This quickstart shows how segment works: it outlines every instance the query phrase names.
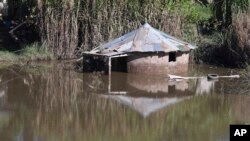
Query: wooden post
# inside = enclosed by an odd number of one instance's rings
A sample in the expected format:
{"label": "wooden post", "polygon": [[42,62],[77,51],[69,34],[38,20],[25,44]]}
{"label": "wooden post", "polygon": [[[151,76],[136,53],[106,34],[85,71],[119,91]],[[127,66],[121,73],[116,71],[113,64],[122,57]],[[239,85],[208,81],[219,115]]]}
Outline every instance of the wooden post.
{"label": "wooden post", "polygon": [[108,82],[109,80],[108,89],[108,93],[112,92],[111,91],[111,59],[113,58],[109,57],[108,60],[108,76],[109,74],[108,79],[109,79]]}
{"label": "wooden post", "polygon": [[108,72],[109,70],[108,74],[111,75],[111,59],[113,58],[109,57],[109,61],[108,66],[109,68]]}

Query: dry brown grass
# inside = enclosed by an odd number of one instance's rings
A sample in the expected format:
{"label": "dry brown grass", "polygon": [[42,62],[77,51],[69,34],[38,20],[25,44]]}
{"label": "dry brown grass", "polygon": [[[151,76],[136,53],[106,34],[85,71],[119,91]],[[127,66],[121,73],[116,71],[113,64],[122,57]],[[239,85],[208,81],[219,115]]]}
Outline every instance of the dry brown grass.
{"label": "dry brown grass", "polygon": [[72,6],[67,3],[61,3],[64,5],[57,6],[59,5],[53,6],[49,6],[45,8],[41,8],[39,12],[40,12],[39,24],[42,41],[46,43],[49,50],[54,53],[57,58],[60,59],[73,58],[75,49],[77,47],[78,41],[78,22],[77,17],[78,19],[79,8],[76,3],[76,11],[73,6]]}
{"label": "dry brown grass", "polygon": [[250,55],[250,25],[250,15],[249,13],[245,13],[243,14],[237,15],[233,20],[233,27],[235,35],[236,38],[237,36],[237,41],[238,47],[239,47],[244,50],[247,51],[248,55]]}
{"label": "dry brown grass", "polygon": [[[65,6],[53,5],[47,6],[44,8],[40,8],[40,19],[42,40],[48,44],[48,48],[59,58],[73,58],[76,50],[80,52],[83,50],[89,50],[99,45],[104,42],[115,38],[136,28],[146,21],[153,26],[174,36],[180,37],[182,36],[182,32],[184,17],[177,12],[171,12],[167,8],[165,2],[158,0],[151,0],[142,2],[138,0],[131,1],[123,0],[116,1],[110,0],[99,1],[95,0],[76,0],[74,4],[70,4],[61,2]],[[42,7],[40,2],[38,7]]]}
{"label": "dry brown grass", "polygon": [[231,67],[237,67],[244,68],[250,64],[250,16],[249,12],[247,13],[242,13],[234,14],[233,17],[232,25],[228,27],[228,29],[223,30],[223,31],[213,35],[210,41],[206,43],[206,40],[202,41],[202,44],[199,46],[204,46],[204,47],[197,49],[195,53],[196,60],[202,60],[202,61],[214,64]]}
{"label": "dry brown grass", "polygon": [[[97,46],[101,43],[112,39],[139,27],[142,23],[147,22],[155,27],[167,32],[173,35],[178,37],[182,36],[182,25],[183,17],[177,13],[172,13],[167,10],[167,8],[162,9],[163,6],[159,0],[153,1],[146,1],[142,4],[137,0],[129,2],[125,0],[121,0],[118,2],[112,2],[108,0],[98,3],[94,1],[88,2],[80,7],[84,7],[81,9],[83,13],[80,18],[81,29],[81,45],[84,50],[90,49]],[[89,8],[85,8],[86,5],[90,5]]]}
{"label": "dry brown grass", "polygon": [[250,33],[250,17],[249,13],[241,13],[237,15],[234,15],[232,23],[231,29],[228,29],[228,30],[225,37],[225,46],[226,47],[222,48],[227,55],[228,56],[225,56],[228,62],[226,63],[230,64],[233,64],[233,66],[244,67],[248,64],[250,63]]}

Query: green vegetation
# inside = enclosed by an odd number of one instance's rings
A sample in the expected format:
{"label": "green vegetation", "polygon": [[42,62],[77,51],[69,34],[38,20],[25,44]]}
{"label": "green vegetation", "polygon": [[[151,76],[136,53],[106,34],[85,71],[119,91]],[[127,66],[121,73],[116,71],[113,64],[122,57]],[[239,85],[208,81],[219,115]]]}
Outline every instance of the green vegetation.
{"label": "green vegetation", "polygon": [[250,62],[250,45],[248,41],[249,29],[247,25],[250,21],[250,15],[247,13],[238,13],[233,17],[232,24],[228,27],[227,28],[220,31],[216,30],[214,30],[211,34],[207,35],[202,35],[199,37],[199,41],[197,42],[199,47],[198,49],[194,51],[195,56],[194,59],[198,62],[206,62],[219,65],[233,67],[246,67]]}
{"label": "green vegetation", "polygon": [[45,45],[41,46],[40,47],[38,43],[33,43],[35,44],[32,44],[28,46],[27,46],[21,51],[19,55],[19,59],[24,60],[53,60],[54,58],[53,54],[47,50],[44,46]]}
{"label": "green vegetation", "polygon": [[0,51],[0,61],[14,61],[19,60],[16,58],[18,58],[16,54],[15,56],[15,54],[8,51]]}
{"label": "green vegetation", "polygon": [[[80,0],[47,0],[43,1],[39,0],[18,0],[18,7],[10,6],[10,8],[16,9],[16,13],[21,13],[17,15],[11,15],[18,21],[22,21],[29,19],[37,27],[41,41],[47,43],[45,48],[50,52],[52,52],[57,59],[62,59],[73,58],[80,54],[82,50],[89,50],[105,41],[110,40],[136,28],[146,21],[155,27],[172,35],[195,44],[201,48],[193,53],[195,61],[199,62],[203,62],[241,67],[250,62],[249,59],[249,43],[241,38],[246,38],[248,30],[244,23],[249,23],[249,6],[250,0],[121,0],[117,1],[113,0],[96,0],[92,1]],[[224,56],[222,52],[228,52],[229,56]],[[217,35],[221,35],[219,39]]]}
{"label": "green vegetation", "polygon": [[[45,16],[42,27],[50,27],[41,32],[48,34],[43,36],[43,40],[49,43],[47,47],[51,50],[58,50],[56,54],[60,58],[64,58],[72,55],[75,50],[81,51],[84,50],[89,50],[105,41],[110,40],[136,28],[142,23],[146,21],[158,28],[172,35],[196,44],[201,48],[193,54],[197,62],[204,62],[223,65],[224,66],[234,66],[241,67],[248,63],[249,54],[244,48],[238,48],[238,44],[242,45],[248,50],[249,47],[246,42],[241,42],[241,36],[236,28],[242,28],[243,24],[234,24],[238,22],[242,22],[243,19],[237,18],[238,16],[245,17],[241,14],[247,12],[249,5],[249,0],[239,0],[235,1],[231,0],[216,0],[212,1],[202,0],[133,0],[126,0],[119,1],[107,0],[85,1],[80,0],[76,1],[66,2],[58,0],[60,1],[47,1],[48,7]],[[68,10],[53,10],[53,8],[58,9],[59,2],[62,5],[69,5],[71,13],[72,20],[66,19]],[[68,33],[67,29],[74,29],[75,36],[67,37],[58,37],[53,34]],[[70,48],[71,55],[61,56],[63,50],[65,51],[69,46]],[[63,28],[57,26],[57,22],[64,23],[67,25]],[[224,56],[222,52],[227,52],[232,55],[230,57]],[[72,23],[73,18],[74,19],[78,19],[78,23]],[[64,38],[65,43],[60,43],[61,40],[56,40],[59,39]],[[58,19],[52,17],[61,17],[57,15],[65,15]],[[79,48],[75,48],[78,41]],[[47,19],[47,21],[45,17],[51,17]],[[233,30],[237,32],[229,32]],[[78,35],[78,39],[74,37]],[[77,35],[75,30],[78,30]],[[243,32],[248,30],[243,29]],[[53,41],[60,41],[56,43]]]}
{"label": "green vegetation", "polygon": [[12,62],[28,61],[32,61],[49,60],[53,60],[54,58],[53,54],[47,50],[47,49],[42,46],[41,46],[37,43],[33,43],[33,44],[25,46],[22,50],[14,52],[4,51],[0,51],[0,62],[7,62],[5,61]]}

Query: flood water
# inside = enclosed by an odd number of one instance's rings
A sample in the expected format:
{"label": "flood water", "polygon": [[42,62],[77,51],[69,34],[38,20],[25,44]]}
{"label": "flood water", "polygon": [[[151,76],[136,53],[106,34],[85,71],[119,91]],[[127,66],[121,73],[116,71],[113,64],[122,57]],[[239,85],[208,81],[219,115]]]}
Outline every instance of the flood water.
{"label": "flood water", "polygon": [[[79,73],[75,71],[71,64],[67,63],[40,63],[22,66],[3,64],[0,65],[0,141],[202,141],[224,141],[229,140],[229,124],[250,124],[250,96],[247,91],[239,91],[238,88],[243,88],[248,85],[236,79],[221,79],[218,81],[209,81],[205,78],[177,82],[168,80],[165,75],[140,75],[117,72],[113,72],[111,77],[97,73]],[[183,76],[204,76],[209,73],[216,73],[222,75],[238,74],[239,70],[225,69],[199,65],[189,65],[189,71]]]}

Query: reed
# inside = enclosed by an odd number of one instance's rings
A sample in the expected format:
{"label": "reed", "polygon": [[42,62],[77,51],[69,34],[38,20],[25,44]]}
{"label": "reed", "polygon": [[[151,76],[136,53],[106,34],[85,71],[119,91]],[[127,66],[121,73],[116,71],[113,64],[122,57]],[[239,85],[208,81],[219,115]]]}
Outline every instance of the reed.
{"label": "reed", "polygon": [[136,28],[145,22],[149,23],[155,27],[177,37],[182,37],[183,22],[185,17],[176,10],[171,10],[167,4],[168,1],[162,0],[147,0],[143,1],[139,0],[121,0],[117,1],[111,0],[72,0],[67,2],[61,0],[57,1],[39,1],[37,6],[39,15],[38,22],[42,39],[42,41],[47,43],[47,48],[56,55],[58,59],[72,58],[81,53],[78,53],[84,50],[89,50],[99,45],[105,41],[115,38]]}
{"label": "reed", "polygon": [[73,58],[75,49],[77,47],[78,41],[78,18],[79,8],[78,6],[80,1],[76,2],[76,7],[74,7],[74,2],[75,1],[72,0],[68,1],[57,1],[53,3],[50,1],[46,1],[43,3],[42,1],[38,1],[39,18],[38,19],[39,24],[40,28],[40,35],[43,42],[46,42],[47,46],[47,49],[51,52],[53,52],[55,56],[59,59]]}
{"label": "reed", "polygon": [[210,35],[205,35],[201,36],[198,44],[199,48],[192,53],[193,57],[196,62],[202,62],[219,65],[221,66],[232,67],[236,67],[243,68],[247,67],[250,62],[250,50],[249,33],[249,29],[250,17],[249,12],[242,12],[240,13],[234,14],[232,20],[232,24],[226,29],[225,29],[221,32],[215,31]]}
{"label": "reed", "polygon": [[249,13],[241,13],[236,15],[235,15],[232,22],[232,26],[229,28],[224,36],[224,43],[223,41],[224,46],[221,52],[223,51],[223,50],[227,52],[227,54],[226,56],[222,56],[224,57],[227,64],[231,64],[231,66],[244,67],[246,67],[250,62],[250,43],[248,39],[249,39],[249,29],[250,17]]}
{"label": "reed", "polygon": [[133,0],[125,1],[127,0],[115,1],[109,0],[103,1],[98,0],[94,1],[81,2],[81,8],[84,15],[81,15],[80,20],[80,36],[81,46],[83,50],[88,50],[99,45],[101,43],[112,39],[139,27],[139,26],[145,22],[149,23],[155,27],[167,32],[172,35],[179,37],[183,36],[182,35],[182,26],[184,19],[178,12],[174,12],[167,9],[166,2],[158,0],[151,0],[143,1],[137,0],[131,1]]}

